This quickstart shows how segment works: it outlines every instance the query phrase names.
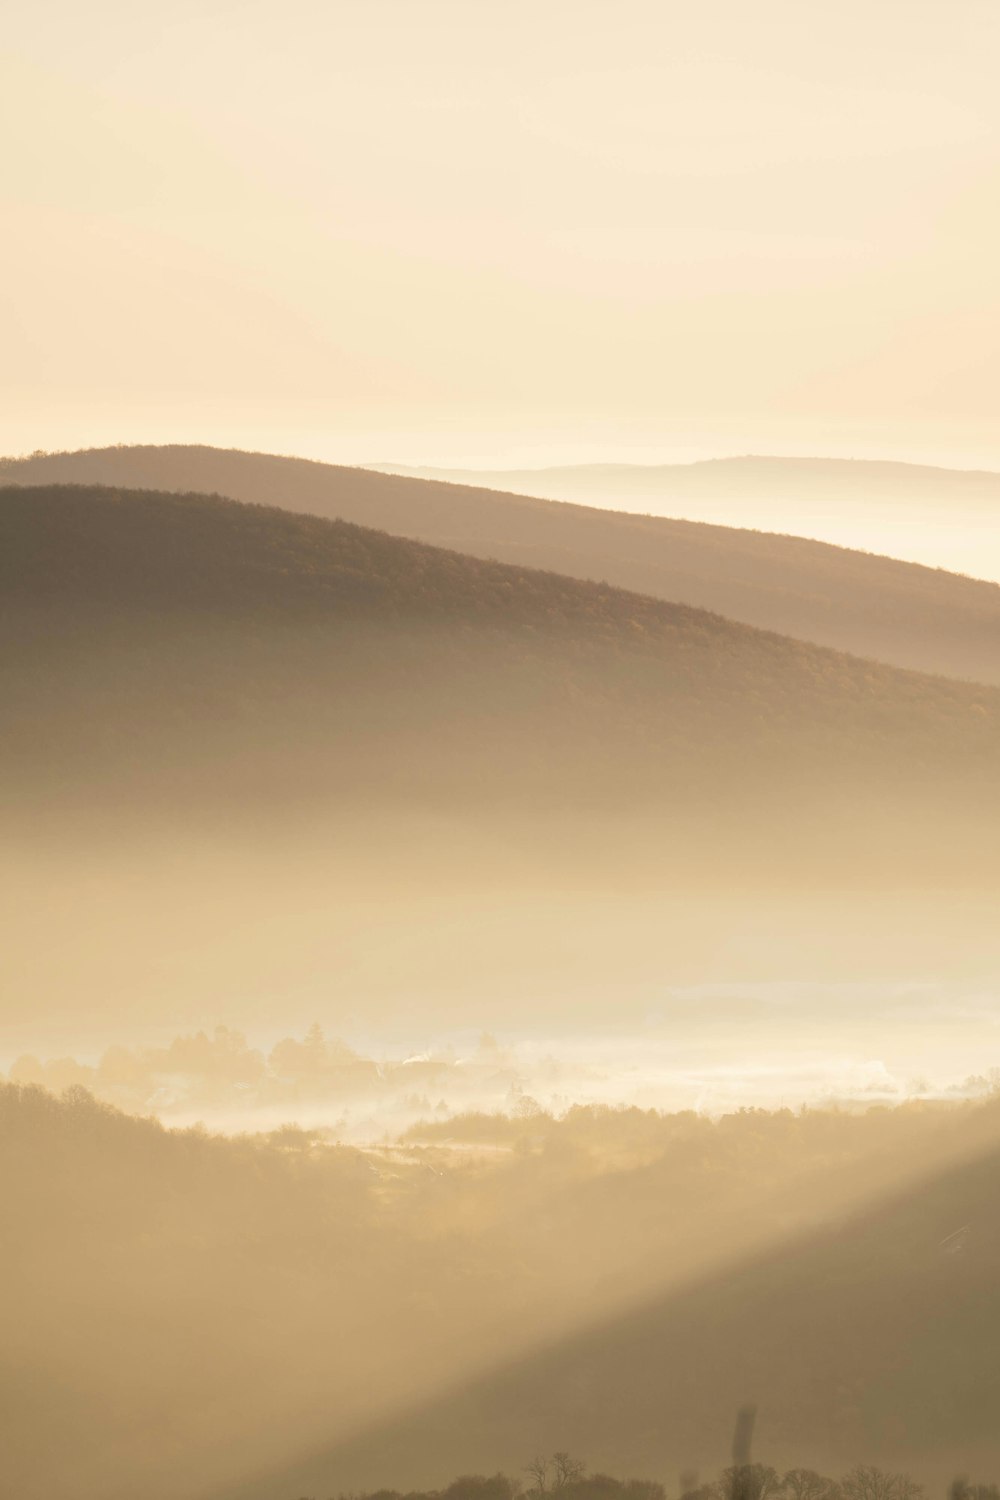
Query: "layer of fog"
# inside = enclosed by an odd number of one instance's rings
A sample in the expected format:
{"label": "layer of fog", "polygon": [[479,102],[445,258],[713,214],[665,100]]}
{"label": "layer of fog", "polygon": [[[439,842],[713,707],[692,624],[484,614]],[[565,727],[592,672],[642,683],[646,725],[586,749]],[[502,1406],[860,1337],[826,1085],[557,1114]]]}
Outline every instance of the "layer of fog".
{"label": "layer of fog", "polygon": [[915,493],[902,505],[899,498],[865,491],[862,483],[844,485],[842,494],[830,493],[828,485],[812,490],[806,479],[793,498],[764,492],[748,495],[735,480],[729,494],[721,484],[715,493],[705,493],[699,484],[689,496],[674,479],[658,496],[654,478],[644,479],[641,465],[636,468],[637,488],[628,483],[627,466],[614,465],[546,470],[420,467],[379,463],[381,471],[450,479],[454,482],[607,509],[797,536],[996,582],[1000,580],[1000,534],[995,506],[960,505],[962,470],[954,470],[957,482],[953,508],[940,495],[928,500]]}
{"label": "layer of fog", "polygon": [[789,984],[701,986],[667,990],[639,1025],[476,1032],[461,1028],[430,1035],[420,1022],[332,1035],[317,1020],[301,1038],[261,1025],[245,1033],[211,1025],[175,1038],[164,1026],[151,1028],[143,1045],[117,1034],[104,1048],[52,1054],[45,1049],[0,1055],[0,1065],[12,1081],[39,1084],[55,1092],[79,1085],[127,1111],[153,1114],[172,1126],[201,1124],[223,1132],[269,1131],[293,1124],[357,1146],[391,1140],[427,1121],[437,1128],[455,1120],[455,1139],[462,1140],[461,1116],[474,1112],[560,1115],[576,1105],[627,1106],[670,1111],[692,1110],[715,1117],[741,1108],[830,1107],[857,1109],[914,1099],[952,1101],[990,1093],[1000,1078],[1000,990],[937,985]]}

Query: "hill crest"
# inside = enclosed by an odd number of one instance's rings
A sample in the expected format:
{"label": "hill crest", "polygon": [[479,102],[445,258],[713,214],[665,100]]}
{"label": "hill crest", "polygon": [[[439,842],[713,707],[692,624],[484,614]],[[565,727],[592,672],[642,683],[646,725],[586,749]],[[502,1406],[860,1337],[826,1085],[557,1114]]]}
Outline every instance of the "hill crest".
{"label": "hill crest", "polygon": [[176,446],[113,449],[29,458],[0,467],[0,485],[94,483],[155,490],[212,493],[314,515],[349,520],[462,553],[591,580],[716,613],[734,621],[910,669],[1000,684],[1000,585],[799,538],[633,514],[277,456]]}

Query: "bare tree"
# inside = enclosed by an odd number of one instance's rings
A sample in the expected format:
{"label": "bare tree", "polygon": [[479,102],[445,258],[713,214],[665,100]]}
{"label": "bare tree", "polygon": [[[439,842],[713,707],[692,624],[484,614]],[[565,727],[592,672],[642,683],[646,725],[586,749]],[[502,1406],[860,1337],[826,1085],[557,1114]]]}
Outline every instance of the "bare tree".
{"label": "bare tree", "polygon": [[541,1457],[535,1457],[530,1463],[525,1466],[525,1471],[534,1481],[533,1490],[540,1494],[546,1493],[548,1485],[549,1461]]}
{"label": "bare tree", "polygon": [[561,1451],[553,1454],[551,1462],[554,1473],[553,1489],[560,1489],[581,1479],[585,1471],[584,1462],[571,1458],[568,1453]]}
{"label": "bare tree", "polygon": [[783,1477],[781,1487],[788,1500],[836,1500],[839,1495],[839,1486],[835,1480],[808,1469],[797,1468],[789,1471]]}
{"label": "bare tree", "polygon": [[840,1488],[847,1500],[918,1500],[923,1494],[923,1488],[907,1474],[887,1472],[872,1465],[858,1465],[847,1473],[841,1480]]}

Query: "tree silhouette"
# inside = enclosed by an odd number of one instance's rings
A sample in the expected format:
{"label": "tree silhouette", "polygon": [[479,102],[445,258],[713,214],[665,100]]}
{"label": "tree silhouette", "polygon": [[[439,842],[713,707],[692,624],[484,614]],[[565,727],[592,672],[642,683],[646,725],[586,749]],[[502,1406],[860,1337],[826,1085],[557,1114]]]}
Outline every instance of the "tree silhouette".
{"label": "tree silhouette", "polygon": [[797,1468],[787,1471],[782,1480],[781,1489],[788,1500],[836,1500],[840,1490],[837,1481],[810,1469]]}
{"label": "tree silhouette", "polygon": [[917,1500],[923,1493],[923,1487],[906,1474],[884,1471],[872,1465],[856,1465],[841,1480],[840,1488],[847,1500]]}

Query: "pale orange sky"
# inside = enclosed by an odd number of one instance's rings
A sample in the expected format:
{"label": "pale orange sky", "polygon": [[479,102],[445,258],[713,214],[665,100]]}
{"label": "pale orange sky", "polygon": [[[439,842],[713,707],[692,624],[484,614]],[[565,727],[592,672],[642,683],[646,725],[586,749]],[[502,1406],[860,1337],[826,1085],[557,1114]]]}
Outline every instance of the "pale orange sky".
{"label": "pale orange sky", "polygon": [[0,452],[122,441],[209,441],[357,461],[513,464],[599,458],[666,460],[747,451],[872,455],[1000,468],[1000,88],[1000,7],[995,0],[378,0],[169,0],[7,0],[0,71],[3,342]]}

